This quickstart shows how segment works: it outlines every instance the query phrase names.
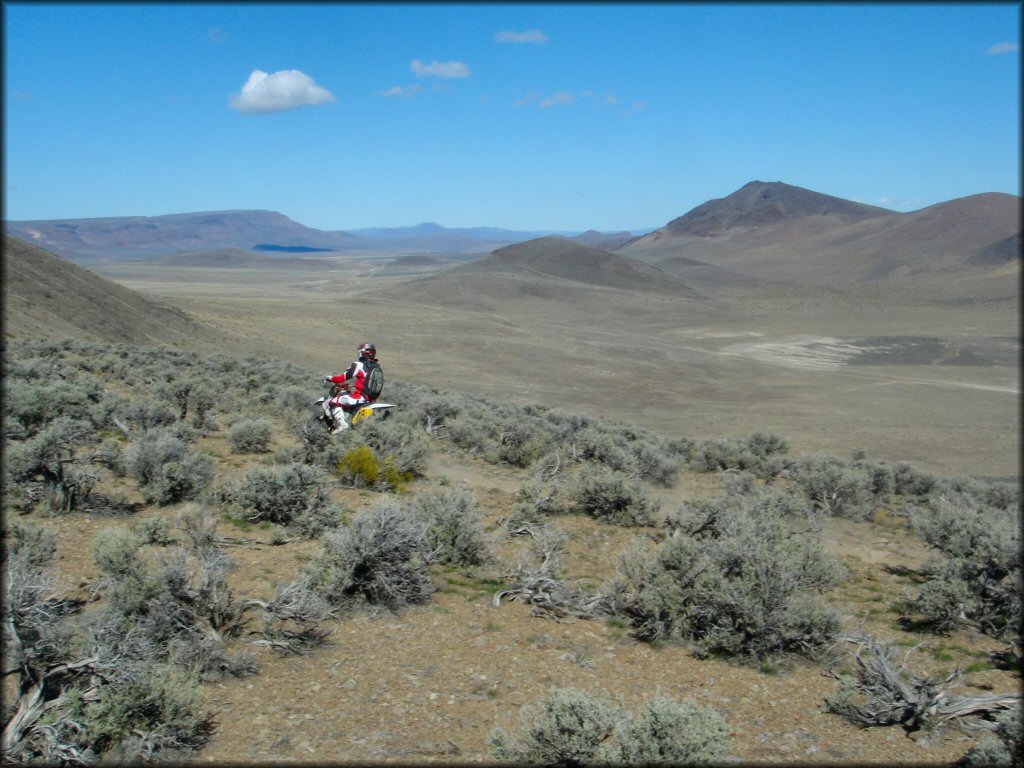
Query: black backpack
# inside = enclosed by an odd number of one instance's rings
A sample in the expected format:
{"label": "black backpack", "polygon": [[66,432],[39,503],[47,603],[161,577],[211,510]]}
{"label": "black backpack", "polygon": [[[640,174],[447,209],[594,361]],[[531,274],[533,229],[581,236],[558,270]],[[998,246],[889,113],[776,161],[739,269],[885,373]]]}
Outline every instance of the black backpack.
{"label": "black backpack", "polygon": [[363,396],[369,401],[374,401],[379,397],[382,391],[384,383],[384,377],[380,364],[372,361],[367,361],[363,363],[366,375],[363,388]]}

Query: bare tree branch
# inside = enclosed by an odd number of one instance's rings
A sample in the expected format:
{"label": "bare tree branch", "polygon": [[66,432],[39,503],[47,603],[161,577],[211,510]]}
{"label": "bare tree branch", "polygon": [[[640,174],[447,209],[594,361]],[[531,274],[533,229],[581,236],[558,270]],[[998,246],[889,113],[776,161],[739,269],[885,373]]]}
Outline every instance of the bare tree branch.
{"label": "bare tree branch", "polygon": [[[879,643],[866,635],[839,638],[855,647],[854,658],[858,667],[857,679],[841,695],[829,701],[829,709],[865,727],[900,725],[908,731],[938,727],[953,722],[971,728],[964,718],[979,715],[991,715],[1012,707],[1021,700],[1021,694],[1016,692],[980,697],[956,697],[952,689],[963,679],[958,667],[941,681],[917,677],[906,670],[907,659],[914,648],[898,661],[890,647]],[[843,677],[830,669],[827,674],[842,681]]]}

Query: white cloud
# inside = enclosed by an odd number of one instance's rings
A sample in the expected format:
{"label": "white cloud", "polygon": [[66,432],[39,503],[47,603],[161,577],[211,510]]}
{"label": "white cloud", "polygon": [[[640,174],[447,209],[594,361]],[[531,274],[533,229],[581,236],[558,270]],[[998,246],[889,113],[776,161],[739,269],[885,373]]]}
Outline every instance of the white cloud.
{"label": "white cloud", "polygon": [[518,108],[524,107],[535,101],[538,97],[539,94],[535,91],[531,91],[521,97],[514,100],[514,106]]}
{"label": "white cloud", "polygon": [[1019,43],[1006,41],[993,45],[986,51],[990,55],[999,55],[1013,53],[1019,51]]}
{"label": "white cloud", "polygon": [[571,94],[566,91],[561,91],[540,101],[540,106],[543,108],[547,108],[558,105],[573,105],[577,103],[577,99]]}
{"label": "white cloud", "polygon": [[593,104],[598,107],[615,106],[619,103],[619,99],[614,94],[601,94],[588,90],[581,91],[581,96]]}
{"label": "white cloud", "polygon": [[542,31],[534,29],[521,32],[517,32],[508,30],[496,33],[493,39],[497,42],[543,44],[548,42],[548,38]]}
{"label": "white cloud", "polygon": [[608,93],[600,93],[585,89],[575,94],[566,90],[562,90],[546,96],[534,90],[529,91],[521,95],[514,94],[513,103],[514,108],[522,108],[530,106],[546,109],[558,106],[574,106],[583,104],[583,108],[602,111],[607,110],[614,111],[621,115],[626,116],[641,111],[647,107],[646,101],[635,101],[626,106],[616,95]]}
{"label": "white cloud", "polygon": [[424,89],[418,84],[411,84],[413,85],[403,86],[397,85],[385,91],[379,93],[380,96],[388,98],[410,98],[419,93]]}
{"label": "white cloud", "polygon": [[887,208],[893,209],[897,209],[901,208],[908,209],[919,207],[922,203],[920,199],[902,198],[882,197],[877,200],[877,205]]}
{"label": "white cloud", "polygon": [[251,73],[240,94],[234,95],[230,98],[230,107],[246,114],[260,114],[283,111],[309,106],[313,106],[336,101],[335,97],[327,90],[319,86],[307,75],[298,70],[287,70],[269,74],[257,69]]}
{"label": "white cloud", "polygon": [[419,60],[413,60],[410,65],[413,72],[419,77],[428,76],[437,77],[445,79],[456,78],[465,78],[470,76],[470,72],[469,68],[465,63],[456,61],[442,62],[434,61],[429,64],[425,64]]}

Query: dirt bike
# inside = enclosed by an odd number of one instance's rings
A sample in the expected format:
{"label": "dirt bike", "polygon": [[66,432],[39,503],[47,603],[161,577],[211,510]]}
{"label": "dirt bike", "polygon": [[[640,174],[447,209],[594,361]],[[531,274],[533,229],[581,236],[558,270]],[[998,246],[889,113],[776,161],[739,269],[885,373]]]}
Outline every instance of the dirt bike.
{"label": "dirt bike", "polygon": [[[326,405],[327,401],[342,393],[344,386],[336,383],[324,382],[330,384],[329,394],[318,398],[313,402],[315,413],[314,419],[324,427],[328,432],[332,432],[337,426],[328,406]],[[390,410],[396,407],[394,404],[375,402],[362,404],[352,414],[350,420],[350,426],[354,428],[366,420],[376,415],[380,418],[387,418],[390,414]]]}

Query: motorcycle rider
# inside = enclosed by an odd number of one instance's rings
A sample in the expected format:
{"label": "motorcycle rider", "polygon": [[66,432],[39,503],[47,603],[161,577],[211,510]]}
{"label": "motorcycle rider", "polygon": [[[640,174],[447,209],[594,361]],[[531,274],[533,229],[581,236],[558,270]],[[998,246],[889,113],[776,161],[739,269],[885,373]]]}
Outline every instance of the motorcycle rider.
{"label": "motorcycle rider", "polygon": [[338,394],[323,402],[323,409],[333,420],[335,426],[331,431],[332,435],[350,428],[352,415],[363,405],[376,399],[368,399],[364,392],[368,364],[377,364],[376,347],[371,343],[361,343],[357,349],[358,357],[344,373],[324,378],[325,383],[330,382],[337,385]]}

